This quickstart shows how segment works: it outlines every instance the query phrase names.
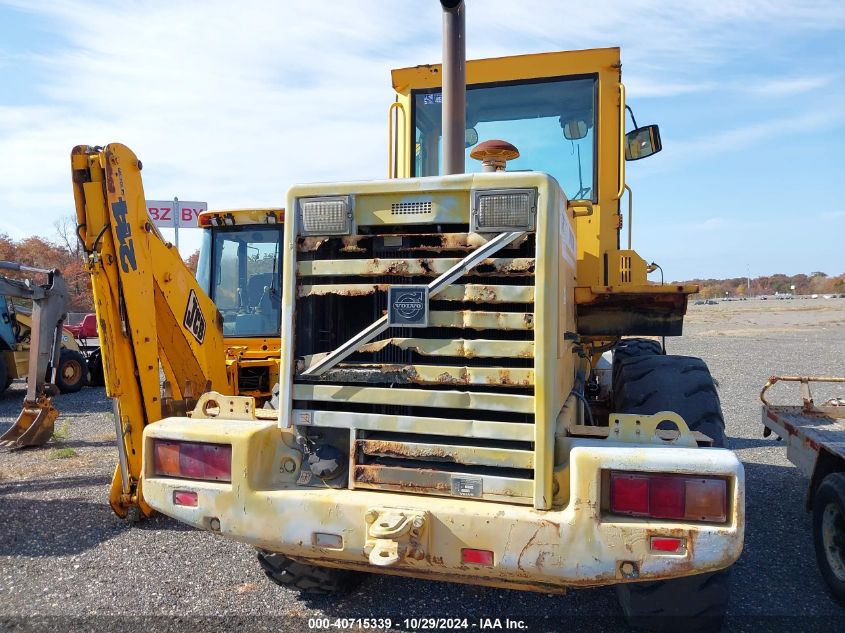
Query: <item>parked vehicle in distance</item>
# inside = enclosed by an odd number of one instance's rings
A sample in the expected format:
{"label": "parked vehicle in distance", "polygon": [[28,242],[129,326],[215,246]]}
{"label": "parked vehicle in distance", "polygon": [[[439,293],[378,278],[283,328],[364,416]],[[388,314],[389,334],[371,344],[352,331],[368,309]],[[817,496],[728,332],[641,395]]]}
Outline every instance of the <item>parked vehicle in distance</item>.
{"label": "parked vehicle in distance", "polygon": [[[761,392],[763,433],[765,438],[773,433],[786,445],[787,459],[797,466],[809,483],[805,509],[812,513],[812,531],[817,564],[832,598],[845,608],[845,492],[845,399],[838,397],[827,398],[822,404],[816,404],[810,389],[822,383],[845,384],[845,377],[821,376],[771,376]],[[800,383],[802,405],[776,405],[766,401],[766,392],[779,381]]]}
{"label": "parked vehicle in distance", "polygon": [[96,315],[93,313],[88,313],[83,317],[82,321],[77,324],[71,325],[66,325],[65,329],[70,331],[76,339],[99,338],[96,319]]}

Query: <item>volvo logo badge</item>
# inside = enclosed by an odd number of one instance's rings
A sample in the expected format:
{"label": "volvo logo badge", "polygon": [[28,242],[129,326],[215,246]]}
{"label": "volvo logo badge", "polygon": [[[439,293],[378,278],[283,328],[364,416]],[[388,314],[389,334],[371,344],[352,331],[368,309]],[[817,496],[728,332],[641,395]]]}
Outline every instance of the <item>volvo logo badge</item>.
{"label": "volvo logo badge", "polygon": [[390,286],[388,290],[388,325],[392,327],[428,327],[428,286]]}

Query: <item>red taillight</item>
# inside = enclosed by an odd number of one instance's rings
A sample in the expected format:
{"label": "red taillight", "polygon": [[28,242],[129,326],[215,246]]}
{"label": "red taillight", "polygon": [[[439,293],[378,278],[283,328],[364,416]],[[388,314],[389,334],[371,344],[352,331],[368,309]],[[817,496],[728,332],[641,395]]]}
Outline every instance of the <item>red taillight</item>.
{"label": "red taillight", "polygon": [[727,518],[727,481],[720,478],[620,472],[610,471],[610,511],[617,514],[665,519],[678,519],[713,522],[724,522]]}
{"label": "red taillight", "polygon": [[231,481],[231,445],[226,445],[154,439],[153,444],[153,463],[155,475],[192,479],[227,482]]}
{"label": "red taillight", "polygon": [[491,566],[493,566],[494,556],[492,551],[467,548],[463,548],[461,551],[462,555],[462,562],[467,563]]}
{"label": "red taillight", "polygon": [[611,507],[615,512],[634,515],[648,514],[649,506],[649,482],[647,477],[643,476],[614,473],[611,477]]}
{"label": "red taillight", "polygon": [[649,498],[650,502],[649,513],[653,517],[681,519],[685,517],[685,482],[683,478],[675,477],[650,478],[650,491]]}
{"label": "red taillight", "polygon": [[205,215],[201,214],[198,219],[198,222],[199,226],[209,226],[212,224],[210,215]]}

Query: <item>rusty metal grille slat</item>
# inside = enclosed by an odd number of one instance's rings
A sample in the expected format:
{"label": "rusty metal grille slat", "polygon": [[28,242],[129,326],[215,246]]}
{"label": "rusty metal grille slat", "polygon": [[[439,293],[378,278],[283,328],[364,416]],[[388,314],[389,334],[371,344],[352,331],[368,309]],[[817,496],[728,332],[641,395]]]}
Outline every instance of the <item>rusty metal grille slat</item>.
{"label": "rusty metal grille slat", "polygon": [[[497,256],[484,261],[477,274],[461,278],[432,300],[429,329],[390,329],[317,379],[295,378],[294,406],[326,424],[352,428],[350,487],[402,491],[419,494],[452,495],[451,481],[470,490],[476,498],[531,504],[533,493],[533,357],[534,237],[522,237]],[[384,235],[300,239],[297,281],[295,354],[305,367],[386,313],[387,288],[393,284],[426,283],[484,243],[487,238],[469,233],[393,233]],[[466,428],[501,429],[477,437],[432,433],[435,422],[426,422],[429,416],[454,419],[448,431],[463,417],[469,422],[486,411],[500,421]],[[510,450],[496,449],[494,444],[518,429],[526,448]],[[409,442],[400,439],[408,433],[422,433],[426,440]],[[337,388],[339,401],[319,386]],[[372,449],[376,446],[392,446],[399,454]],[[441,395],[443,388],[454,390],[455,395]]]}

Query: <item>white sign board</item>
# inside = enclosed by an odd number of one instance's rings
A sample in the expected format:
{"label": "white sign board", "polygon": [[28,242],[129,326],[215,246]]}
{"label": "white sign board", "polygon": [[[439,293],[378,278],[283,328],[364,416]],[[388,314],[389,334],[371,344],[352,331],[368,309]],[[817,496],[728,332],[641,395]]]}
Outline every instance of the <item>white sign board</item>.
{"label": "white sign board", "polygon": [[159,200],[146,200],[148,213],[155,226],[166,228],[196,228],[198,224],[198,217],[201,212],[207,210],[207,203],[195,201]]}

